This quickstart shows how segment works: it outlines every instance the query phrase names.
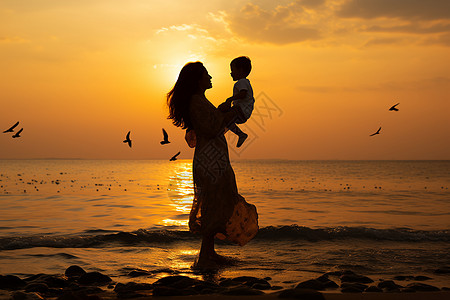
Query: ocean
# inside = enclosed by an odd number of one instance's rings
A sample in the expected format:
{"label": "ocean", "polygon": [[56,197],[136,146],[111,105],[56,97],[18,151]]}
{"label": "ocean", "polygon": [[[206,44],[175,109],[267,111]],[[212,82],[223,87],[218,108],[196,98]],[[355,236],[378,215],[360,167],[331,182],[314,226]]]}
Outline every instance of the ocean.
{"label": "ocean", "polygon": [[[397,275],[422,275],[432,278],[426,283],[450,287],[450,274],[438,270],[450,270],[450,161],[303,161],[281,160],[232,160],[240,194],[258,208],[260,230],[255,239],[243,247],[221,241],[217,242],[216,250],[221,254],[239,259],[237,265],[221,269],[216,277],[230,277],[244,275],[273,278],[271,284],[288,287],[294,283],[313,278],[328,271],[350,270],[375,278],[390,279]],[[143,282],[152,282],[165,275],[175,273],[196,277],[202,277],[190,268],[200,248],[201,237],[190,233],[187,224],[193,193],[191,160],[163,161],[151,160],[0,160],[0,275],[10,274],[22,277],[37,273],[60,274],[70,265],[79,265],[86,270],[103,272],[118,282],[129,282],[127,275],[131,270],[144,270],[155,271],[153,277],[138,278]]]}

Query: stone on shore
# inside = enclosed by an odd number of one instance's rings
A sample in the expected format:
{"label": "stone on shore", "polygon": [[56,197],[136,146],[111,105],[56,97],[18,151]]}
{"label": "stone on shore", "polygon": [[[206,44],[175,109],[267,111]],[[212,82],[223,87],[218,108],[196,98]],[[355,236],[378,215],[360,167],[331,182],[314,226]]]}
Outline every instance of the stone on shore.
{"label": "stone on shore", "polygon": [[232,287],[225,290],[221,292],[221,294],[228,295],[241,296],[245,296],[262,295],[265,293],[261,291],[247,286],[235,286],[237,287]]}
{"label": "stone on shore", "polygon": [[345,282],[341,284],[341,292],[344,293],[361,293],[365,291],[368,287],[367,285],[361,283],[353,282]]}
{"label": "stone on shore", "polygon": [[365,292],[372,292],[374,293],[383,292],[383,290],[375,286],[370,286],[363,291]]}
{"label": "stone on shore", "polygon": [[88,272],[80,277],[77,282],[84,285],[105,285],[112,281],[110,277],[99,272]]}
{"label": "stone on shore", "polygon": [[4,275],[6,276],[0,275],[0,289],[11,290],[17,290],[22,289],[25,285],[26,287],[26,282],[18,277],[13,275]]}
{"label": "stone on shore", "polygon": [[40,300],[44,299],[42,296],[37,293],[27,293],[20,291],[16,291],[18,292],[14,292],[11,297],[12,300]]}
{"label": "stone on shore", "polygon": [[65,270],[65,276],[69,278],[78,278],[87,273],[86,272],[86,271],[80,267],[76,265],[73,265],[69,267]]}
{"label": "stone on shore", "polygon": [[434,286],[422,283],[411,283],[406,286],[406,288],[411,289],[415,291],[431,292],[432,291],[440,291],[440,289]]}
{"label": "stone on shore", "polygon": [[345,274],[341,276],[340,279],[342,283],[345,282],[364,283],[370,283],[374,282],[372,279],[366,276],[355,274]]}
{"label": "stone on shore", "polygon": [[281,291],[279,295],[277,296],[280,298],[297,299],[308,300],[325,300],[324,296],[321,293],[314,290],[302,289],[288,289]]}
{"label": "stone on shore", "polygon": [[403,286],[396,284],[394,281],[390,280],[383,280],[385,281],[380,281],[377,286],[377,287],[381,289],[385,292],[400,292],[400,288],[401,290],[403,287]]}

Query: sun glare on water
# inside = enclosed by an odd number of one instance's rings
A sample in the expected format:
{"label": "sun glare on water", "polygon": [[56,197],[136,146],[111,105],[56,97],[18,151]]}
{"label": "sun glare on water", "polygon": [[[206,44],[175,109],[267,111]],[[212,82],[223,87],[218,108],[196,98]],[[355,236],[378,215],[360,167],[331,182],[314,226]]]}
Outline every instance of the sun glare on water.
{"label": "sun glare on water", "polygon": [[179,219],[170,218],[162,220],[163,225],[168,226],[187,226],[189,217],[188,215],[191,209],[194,192],[193,182],[192,175],[192,162],[179,162],[174,171],[174,173],[170,178],[168,188],[168,197],[170,202],[170,206],[178,213]]}

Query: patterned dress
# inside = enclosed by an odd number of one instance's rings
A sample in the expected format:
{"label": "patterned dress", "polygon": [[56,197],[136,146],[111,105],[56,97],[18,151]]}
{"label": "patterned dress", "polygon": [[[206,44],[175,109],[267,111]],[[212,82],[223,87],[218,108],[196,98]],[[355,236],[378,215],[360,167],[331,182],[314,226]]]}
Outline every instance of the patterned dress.
{"label": "patterned dress", "polygon": [[203,96],[199,95],[194,95],[191,100],[189,113],[195,135],[191,132],[187,137],[187,142],[195,136],[195,148],[193,164],[194,200],[190,214],[189,225],[191,232],[207,235],[213,235],[221,239],[226,239],[242,246],[249,242],[258,232],[258,215],[255,206],[246,202],[238,192],[235,175],[230,163],[227,142],[224,135],[226,126],[236,117],[236,110],[232,109],[223,113]]}

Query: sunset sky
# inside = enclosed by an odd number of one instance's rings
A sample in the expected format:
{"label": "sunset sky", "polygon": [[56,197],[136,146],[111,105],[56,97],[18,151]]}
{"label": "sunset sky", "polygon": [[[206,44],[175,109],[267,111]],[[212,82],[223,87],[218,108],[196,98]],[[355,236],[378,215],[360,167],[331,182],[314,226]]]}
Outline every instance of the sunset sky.
{"label": "sunset sky", "polygon": [[[21,138],[12,139],[10,134],[0,134],[0,159],[23,158],[148,159],[167,159],[180,150],[180,158],[192,158],[193,150],[187,147],[182,130],[173,126],[167,118],[165,95],[173,85],[182,66],[189,61],[202,61],[212,77],[213,88],[207,91],[208,100],[217,105],[232,95],[233,83],[228,65],[234,57],[245,55],[251,57],[253,69],[249,77],[254,89],[257,110],[245,126],[240,127],[251,136],[241,149],[236,149],[234,136],[227,133],[232,159],[450,159],[450,0],[300,0],[272,1],[212,0],[208,1],[134,0],[127,1],[115,0],[0,0],[0,131],[6,130],[18,120],[24,129]],[[172,143],[163,147],[159,143],[162,138],[161,128],[166,128]],[[121,142],[131,130],[132,148]],[[399,112],[389,112],[388,108],[399,102]],[[368,137],[381,126],[380,135]]]}

